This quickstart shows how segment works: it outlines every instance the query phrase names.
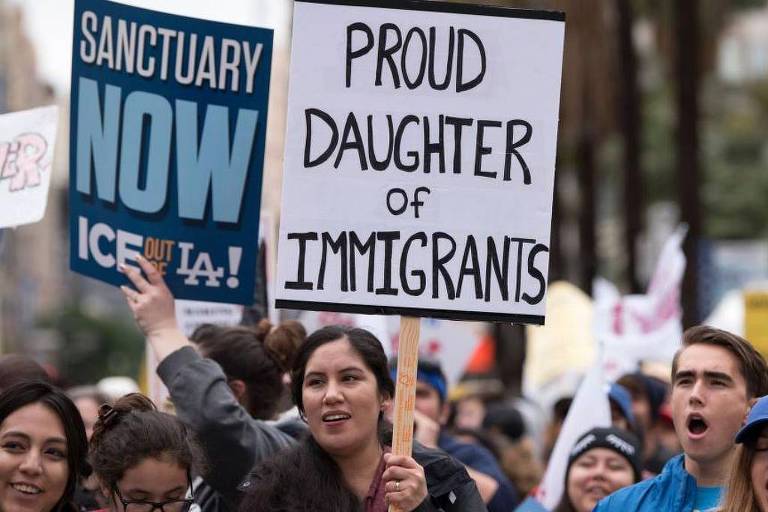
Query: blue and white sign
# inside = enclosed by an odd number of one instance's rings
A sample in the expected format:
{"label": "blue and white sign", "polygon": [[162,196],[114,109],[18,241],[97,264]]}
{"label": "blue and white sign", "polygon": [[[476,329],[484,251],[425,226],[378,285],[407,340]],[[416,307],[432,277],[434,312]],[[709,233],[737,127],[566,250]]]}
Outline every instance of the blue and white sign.
{"label": "blue and white sign", "polygon": [[258,246],[258,230],[273,38],[273,30],[220,23],[166,14],[97,0],[77,0],[75,6],[71,100],[70,171],[70,257],[72,270],[115,285],[126,283],[117,266],[131,263],[138,252],[159,267],[176,298],[246,304],[252,302]]}

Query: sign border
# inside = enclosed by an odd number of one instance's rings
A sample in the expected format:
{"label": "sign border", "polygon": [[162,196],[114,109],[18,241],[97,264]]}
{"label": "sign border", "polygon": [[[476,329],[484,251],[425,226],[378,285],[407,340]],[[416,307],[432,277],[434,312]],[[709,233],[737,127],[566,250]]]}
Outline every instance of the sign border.
{"label": "sign border", "polygon": [[411,0],[295,0],[296,3],[306,3],[361,7],[370,7],[406,10],[414,10],[468,14],[502,17],[545,20],[561,22],[565,22],[566,17],[565,12],[544,10],[515,8],[459,3],[451,3],[443,1]]}
{"label": "sign border", "polygon": [[459,320],[544,325],[545,316],[541,315],[508,314],[489,312],[461,310],[450,310],[387,306],[379,306],[360,304],[353,304],[277,299],[274,306],[278,309],[288,309],[318,311],[326,311],[347,313],[381,315],[393,315],[443,319],[448,320]]}

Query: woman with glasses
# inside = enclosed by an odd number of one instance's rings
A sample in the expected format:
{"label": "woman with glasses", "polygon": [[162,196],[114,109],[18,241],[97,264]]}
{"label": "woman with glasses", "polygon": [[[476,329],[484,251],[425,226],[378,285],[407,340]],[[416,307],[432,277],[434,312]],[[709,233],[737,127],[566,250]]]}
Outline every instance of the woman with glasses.
{"label": "woman with glasses", "polygon": [[108,501],[112,512],[186,512],[193,503],[191,474],[201,472],[203,458],[201,450],[189,428],[173,416],[158,411],[149,399],[139,394],[130,394],[118,400],[113,406],[105,405],[101,407],[91,440],[90,460],[101,491]]}
{"label": "woman with glasses", "polygon": [[7,388],[0,395],[0,510],[4,512],[73,512],[79,509],[73,503],[73,497],[79,478],[89,472],[86,460],[87,444],[85,430],[77,408],[63,392],[44,382],[23,382]]}

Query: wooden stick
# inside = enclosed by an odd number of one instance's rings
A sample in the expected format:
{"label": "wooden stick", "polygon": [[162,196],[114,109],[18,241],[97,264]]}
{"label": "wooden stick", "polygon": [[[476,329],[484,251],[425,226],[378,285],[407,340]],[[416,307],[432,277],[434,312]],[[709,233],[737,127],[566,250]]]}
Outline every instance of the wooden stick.
{"label": "wooden stick", "polygon": [[[412,450],[415,397],[418,359],[418,348],[420,325],[420,319],[413,317],[401,317],[399,342],[398,347],[398,358],[396,382],[392,451],[393,454],[411,456]],[[389,512],[401,512],[398,507],[390,505]]]}

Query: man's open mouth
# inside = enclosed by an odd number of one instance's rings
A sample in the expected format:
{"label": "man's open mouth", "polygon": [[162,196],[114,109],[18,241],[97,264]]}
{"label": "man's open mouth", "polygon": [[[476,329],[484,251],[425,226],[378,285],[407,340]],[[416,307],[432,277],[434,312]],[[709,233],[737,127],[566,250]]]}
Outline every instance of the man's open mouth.
{"label": "man's open mouth", "polygon": [[705,419],[701,415],[695,414],[691,414],[688,419],[687,424],[688,432],[696,436],[699,436],[705,433],[708,429],[708,425]]}

